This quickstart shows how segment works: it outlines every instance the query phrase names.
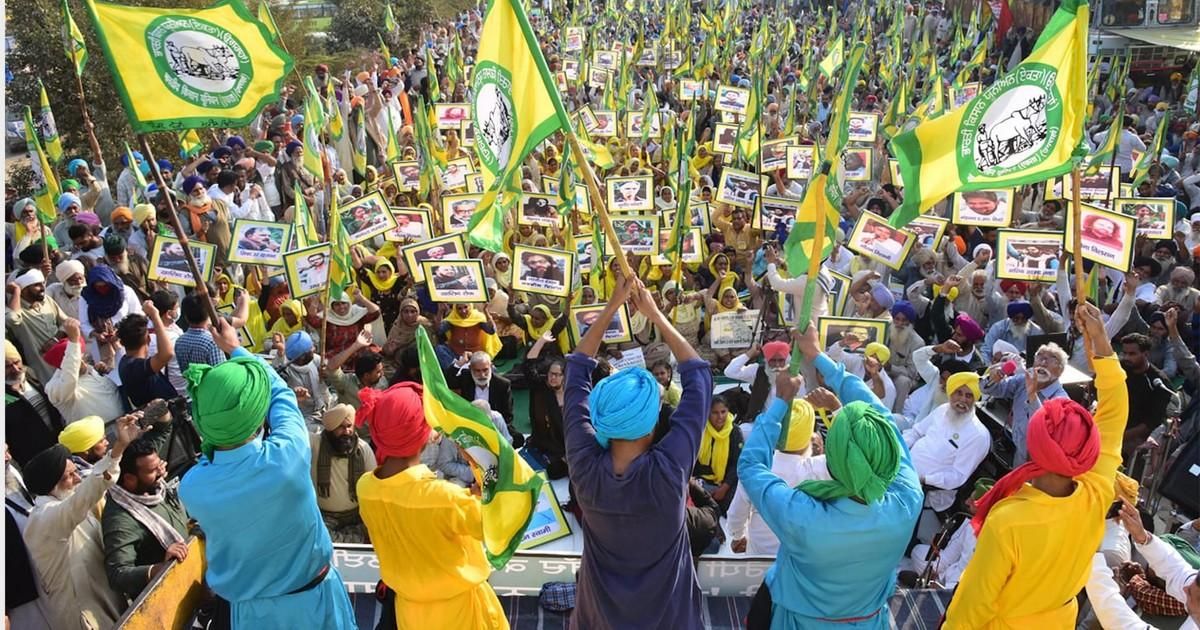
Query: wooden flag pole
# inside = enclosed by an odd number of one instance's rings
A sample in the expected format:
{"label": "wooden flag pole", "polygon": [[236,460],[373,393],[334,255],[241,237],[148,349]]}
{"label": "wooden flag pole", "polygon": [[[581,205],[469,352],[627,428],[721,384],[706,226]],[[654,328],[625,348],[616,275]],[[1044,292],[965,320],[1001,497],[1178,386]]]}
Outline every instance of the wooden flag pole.
{"label": "wooden flag pole", "polygon": [[1074,248],[1075,283],[1075,296],[1078,304],[1082,304],[1086,299],[1086,279],[1084,274],[1081,241],[1081,216],[1082,212],[1081,191],[1081,174],[1080,167],[1077,163],[1072,170],[1072,208]]}
{"label": "wooden flag pole", "polygon": [[[595,174],[583,150],[573,129],[564,129],[567,140],[578,162],[584,171],[584,175],[592,202],[592,206],[596,209],[603,229],[614,251],[622,274],[631,279],[634,275],[617,238],[607,211],[604,198],[599,189]],[[603,262],[603,250],[596,257],[598,262]]]}
{"label": "wooden flag pole", "polygon": [[[321,160],[323,169],[325,200],[329,206],[326,212],[327,219],[326,226],[326,236],[327,242],[332,243],[335,228],[334,221],[341,220],[332,213],[334,208],[333,195],[338,194],[332,185],[331,166],[322,144]],[[321,333],[318,343],[318,355],[328,360],[325,354],[328,325],[328,316],[331,308],[332,288],[332,277],[333,257],[335,253],[331,248],[328,275],[325,289],[323,293],[323,309],[322,314]],[[338,246],[346,246],[339,242]]]}
{"label": "wooden flag pole", "polygon": [[[211,323],[214,327],[220,319],[213,302],[209,297],[208,289],[195,258],[190,248],[189,239],[183,230],[178,217],[177,211],[171,190],[158,169],[151,169],[154,174],[156,182],[160,192],[166,199],[169,211],[169,222],[175,233],[182,248],[195,282],[195,293],[202,298]],[[156,162],[146,134],[138,134],[139,142],[146,159],[152,164]]]}

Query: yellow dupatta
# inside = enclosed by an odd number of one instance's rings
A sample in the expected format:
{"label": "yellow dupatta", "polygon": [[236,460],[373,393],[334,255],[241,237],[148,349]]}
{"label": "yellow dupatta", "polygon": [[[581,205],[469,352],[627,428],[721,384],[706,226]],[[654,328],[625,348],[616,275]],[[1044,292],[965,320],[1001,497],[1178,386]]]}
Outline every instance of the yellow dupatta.
{"label": "yellow dupatta", "polygon": [[699,464],[708,466],[712,471],[712,475],[701,475],[705,479],[712,483],[719,484],[723,482],[729,461],[730,441],[730,434],[735,427],[733,414],[727,412],[724,427],[719,430],[714,428],[710,422],[706,422],[697,460]]}

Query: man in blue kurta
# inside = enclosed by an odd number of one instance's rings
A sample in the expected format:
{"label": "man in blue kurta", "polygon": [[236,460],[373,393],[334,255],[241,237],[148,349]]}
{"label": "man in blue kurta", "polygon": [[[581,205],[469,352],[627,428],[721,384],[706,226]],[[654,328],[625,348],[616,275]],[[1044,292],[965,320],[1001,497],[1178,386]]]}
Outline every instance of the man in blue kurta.
{"label": "man in blue kurta", "polygon": [[632,291],[635,307],[659,330],[678,363],[682,394],[666,435],[658,444],[651,445],[660,407],[660,386],[644,368],[628,368],[601,380],[593,390],[591,379],[604,326],[592,326],[567,360],[564,407],[567,459],[573,494],[583,513],[584,551],[578,575],[576,606],[571,618],[571,628],[602,629],[670,628],[682,630],[701,628],[701,595],[693,565],[684,517],[689,479],[712,397],[712,380],[708,365],[663,316],[640,281],[619,279],[616,290],[598,321],[609,321]]}
{"label": "man in blue kurta", "polygon": [[[293,392],[269,365],[239,346],[237,331],[222,321],[213,336],[221,350],[231,354],[231,360],[216,366],[194,364],[184,373],[193,402],[193,420],[202,440],[203,458],[183,477],[178,494],[206,534],[207,585],[229,602],[234,630],[275,628],[342,629],[356,628],[352,608],[340,576],[331,564],[332,544],[317,506],[314,487],[310,479],[311,451],[305,424]],[[264,419],[271,429],[268,438],[260,435]]]}
{"label": "man in blue kurta", "polygon": [[793,398],[800,389],[802,379],[781,374],[776,383],[777,397],[758,420],[742,451],[738,467],[743,491],[781,543],[776,562],[767,572],[763,588],[751,611],[749,628],[793,629],[832,628],[888,628],[887,600],[895,588],[896,567],[909,542],[923,502],[921,486],[908,451],[885,406],[862,380],[820,352],[814,325],[798,339],[800,348],[829,388],[845,405],[835,418],[826,441],[826,461],[831,480],[804,482],[794,489],[771,471],[773,454]]}

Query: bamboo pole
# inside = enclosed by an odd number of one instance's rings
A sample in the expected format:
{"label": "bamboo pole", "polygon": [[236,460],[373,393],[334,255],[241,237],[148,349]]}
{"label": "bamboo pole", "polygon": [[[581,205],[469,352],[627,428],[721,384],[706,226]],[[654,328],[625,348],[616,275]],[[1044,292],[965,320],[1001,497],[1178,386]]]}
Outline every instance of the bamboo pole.
{"label": "bamboo pole", "polygon": [[[169,212],[169,222],[176,234],[182,248],[195,282],[195,292],[201,297],[213,326],[219,321],[219,316],[213,303],[209,296],[207,287],[190,247],[190,242],[179,221],[175,204],[169,186],[158,169],[152,169],[159,189],[167,201]],[[146,159],[152,163],[156,162],[146,134],[139,134],[138,139]]]}
{"label": "bamboo pole", "polygon": [[1081,240],[1081,185],[1081,175],[1080,168],[1077,163],[1072,170],[1072,209],[1074,246],[1075,285],[1075,296],[1078,304],[1082,304],[1085,300],[1086,280],[1084,275]]}
{"label": "bamboo pole", "polygon": [[[321,148],[321,157],[324,180],[324,194],[328,207],[326,211],[326,241],[332,244],[335,227],[333,222],[339,220],[333,213],[334,205],[332,195],[337,194],[332,185],[331,168],[322,142],[318,144]],[[323,294],[323,305],[321,329],[321,333],[318,345],[318,356],[325,357],[328,323],[328,315],[331,309],[332,287],[332,257],[337,254],[331,250],[331,256],[329,274]],[[339,247],[349,247],[349,245],[339,242]],[[353,274],[353,268],[348,272]]]}

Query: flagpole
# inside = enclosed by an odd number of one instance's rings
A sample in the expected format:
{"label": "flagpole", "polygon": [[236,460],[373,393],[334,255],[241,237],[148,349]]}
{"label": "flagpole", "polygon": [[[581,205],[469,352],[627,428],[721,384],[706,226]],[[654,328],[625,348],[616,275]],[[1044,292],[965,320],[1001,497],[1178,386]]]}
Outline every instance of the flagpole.
{"label": "flagpole", "polygon": [[[605,236],[610,240],[622,274],[631,279],[634,275],[617,238],[608,213],[603,196],[596,182],[596,176],[585,154],[573,129],[567,127],[564,131],[568,142],[578,162],[584,171],[584,175],[593,206],[597,211]],[[596,256],[599,262],[603,262],[603,250]]]}
{"label": "flagpole", "polygon": [[1077,163],[1072,170],[1072,195],[1073,199],[1072,210],[1074,244],[1075,290],[1077,304],[1082,304],[1086,299],[1085,291],[1086,285],[1083,269],[1083,263],[1081,241],[1081,175],[1080,168]]}
{"label": "flagpole", "polygon": [[[327,242],[333,243],[334,227],[334,221],[338,218],[333,215],[334,204],[332,195],[336,193],[332,187],[331,168],[327,155],[324,150],[323,144],[319,144],[321,148],[321,157],[324,179],[324,196],[328,207],[327,211],[326,234]],[[328,322],[328,316],[331,306],[332,288],[332,256],[337,254],[331,250],[331,258],[330,269],[323,295],[323,305],[321,331],[318,346],[318,355],[324,357],[327,336]],[[339,242],[339,246],[346,245]],[[353,270],[346,271],[352,274]]]}
{"label": "flagpole", "polygon": [[[220,318],[212,301],[209,296],[207,287],[195,258],[191,250],[188,237],[184,232],[180,223],[171,191],[158,169],[151,169],[154,174],[156,182],[160,192],[166,199],[169,211],[169,222],[179,241],[194,279],[196,294],[201,297],[212,325],[215,327]],[[138,134],[138,139],[146,159],[152,164],[156,162],[146,134]]]}

